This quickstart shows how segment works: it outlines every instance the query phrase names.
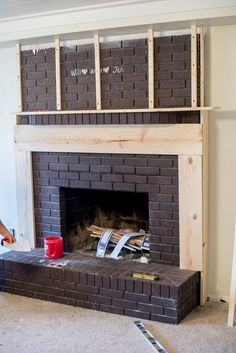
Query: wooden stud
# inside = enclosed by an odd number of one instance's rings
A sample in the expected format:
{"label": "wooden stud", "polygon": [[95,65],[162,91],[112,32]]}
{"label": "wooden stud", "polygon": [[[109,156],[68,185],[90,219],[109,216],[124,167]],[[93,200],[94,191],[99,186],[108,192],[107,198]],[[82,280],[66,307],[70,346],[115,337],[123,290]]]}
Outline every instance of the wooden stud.
{"label": "wooden stud", "polygon": [[[102,109],[98,111],[96,110],[62,110],[60,111],[60,115],[67,114],[65,115],[74,114],[88,114],[103,113],[101,114],[110,113],[108,114],[117,113],[132,113],[153,112],[178,112],[199,111],[203,111],[212,110],[212,107],[176,107],[174,108],[168,108],[138,109]],[[28,112],[21,112],[23,113],[18,112],[17,114],[21,116],[38,115],[54,115],[58,113],[57,111],[39,111],[41,112],[34,111],[30,111]]]}
{"label": "wooden stud", "polygon": [[21,73],[21,46],[20,44],[16,44],[16,48],[17,62],[17,73],[18,91],[18,106],[19,112],[22,112],[23,108],[22,99],[22,90]]}
{"label": "wooden stud", "polygon": [[96,95],[96,108],[97,110],[101,110],[102,106],[101,101],[101,81],[100,62],[100,50],[99,37],[98,33],[95,33],[94,36],[94,41],[95,59],[95,77]]}
{"label": "wooden stud", "polygon": [[201,26],[200,35],[200,106],[203,107],[205,103],[204,101],[205,93],[205,84],[204,69],[205,71],[204,58],[205,54],[204,53],[204,32],[202,27]]}
{"label": "wooden stud", "polygon": [[202,212],[202,217],[203,221],[202,228],[202,246],[203,256],[202,260],[203,262],[201,276],[200,304],[203,305],[207,301],[208,293],[208,229],[209,227],[208,222],[209,217],[208,215],[209,195],[209,191],[208,166],[209,159],[208,154],[208,137],[209,133],[208,131],[209,119],[208,112],[204,111],[206,112],[201,112],[200,119],[201,117],[201,122],[203,130],[203,151],[202,182],[203,187],[202,194],[203,199]]}
{"label": "wooden stud", "polygon": [[15,152],[16,174],[16,181],[17,203],[18,227],[19,238],[18,240],[22,239],[27,240],[32,248],[36,247],[35,246],[34,210],[33,199],[33,188],[32,165],[32,159],[30,151],[24,151],[16,147]]}
{"label": "wooden stud", "polygon": [[151,26],[148,30],[148,85],[149,103],[149,107],[150,109],[154,108],[154,32],[152,27]]}
{"label": "wooden stud", "polygon": [[51,125],[43,126],[21,125],[15,126],[15,143],[19,145],[22,149],[33,151],[41,151],[54,152],[54,151],[67,152],[107,153],[111,153],[152,154],[172,154],[176,155],[183,154],[200,155],[202,152],[202,129],[200,124],[174,124],[172,125],[135,125],[103,126],[89,125],[79,126],[61,125],[55,126]]}
{"label": "wooden stud", "polygon": [[60,39],[57,37],[55,40],[55,60],[56,78],[56,100],[57,110],[61,110],[61,82],[60,65]]}
{"label": "wooden stud", "polygon": [[197,29],[196,25],[192,25],[191,28],[191,101],[192,107],[197,107]]}
{"label": "wooden stud", "polygon": [[231,278],[230,293],[229,302],[228,321],[228,326],[233,328],[234,324],[235,307],[236,301],[236,221],[235,223],[234,242],[233,250],[232,267]]}
{"label": "wooden stud", "polygon": [[179,221],[180,243],[180,268],[198,271],[202,271],[202,196],[202,156],[186,155],[179,155],[178,159],[179,167]]}

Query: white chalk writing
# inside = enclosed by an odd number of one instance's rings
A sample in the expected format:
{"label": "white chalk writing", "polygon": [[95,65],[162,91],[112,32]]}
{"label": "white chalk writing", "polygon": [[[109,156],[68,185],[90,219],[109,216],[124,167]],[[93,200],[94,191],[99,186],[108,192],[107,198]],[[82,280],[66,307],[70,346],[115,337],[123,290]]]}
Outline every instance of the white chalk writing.
{"label": "white chalk writing", "polygon": [[[91,75],[95,74],[95,68],[90,68],[92,69],[86,68],[76,68],[70,71],[71,76],[82,76]],[[102,73],[106,74],[110,73],[115,74],[119,74],[124,73],[124,69],[123,67],[115,66],[111,67],[107,66],[108,67],[103,67],[100,69],[101,75]]]}

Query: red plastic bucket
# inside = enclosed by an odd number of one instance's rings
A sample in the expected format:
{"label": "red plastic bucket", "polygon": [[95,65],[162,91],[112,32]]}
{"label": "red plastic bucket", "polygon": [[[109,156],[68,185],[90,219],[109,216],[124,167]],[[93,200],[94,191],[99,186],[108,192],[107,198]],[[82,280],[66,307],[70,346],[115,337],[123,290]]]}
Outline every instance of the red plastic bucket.
{"label": "red plastic bucket", "polygon": [[63,257],[63,238],[60,236],[49,236],[44,238],[44,244],[45,256],[46,258],[55,259]]}

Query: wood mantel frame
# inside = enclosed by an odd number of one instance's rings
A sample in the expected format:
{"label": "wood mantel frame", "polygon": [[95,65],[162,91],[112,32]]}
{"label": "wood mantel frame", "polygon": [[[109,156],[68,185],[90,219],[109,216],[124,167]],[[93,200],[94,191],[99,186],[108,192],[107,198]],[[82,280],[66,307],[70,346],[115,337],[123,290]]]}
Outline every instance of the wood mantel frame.
{"label": "wood mantel frame", "polygon": [[204,44],[202,28],[200,32],[200,46],[201,50],[200,71],[200,106],[197,106],[197,30],[196,25],[191,25],[191,107],[182,107],[166,108],[154,107],[154,34],[152,26],[148,28],[148,108],[140,109],[116,109],[106,110],[102,109],[99,46],[99,33],[94,34],[96,84],[96,110],[76,111],[61,111],[60,39],[56,36],[55,43],[56,107],[57,111],[22,112],[21,60],[21,47],[18,43],[16,48],[17,58],[17,71],[19,94],[17,124],[22,116],[39,115],[99,113],[160,112],[199,111],[201,124],[145,125],[98,125],[94,126],[50,125],[44,126],[16,125],[14,133],[16,158],[16,172],[18,227],[19,236],[28,240],[33,248],[35,245],[35,235],[32,168],[32,152],[38,151],[53,152],[103,153],[142,154],[157,154],[178,155],[179,177],[179,217],[180,249],[180,269],[201,271],[201,305],[207,301],[208,265],[208,111],[211,107],[204,107]]}
{"label": "wood mantel frame", "polygon": [[68,152],[107,153],[148,154],[159,154],[178,155],[179,175],[180,255],[180,268],[200,271],[202,283],[201,288],[201,304],[205,302],[207,298],[207,201],[207,133],[208,115],[207,111],[201,111],[201,124],[152,125],[136,125],[80,126],[76,125],[46,126],[15,125],[16,170],[19,229],[20,236],[28,240],[33,248],[35,244],[33,192],[32,169],[32,152],[36,151],[57,152]]}

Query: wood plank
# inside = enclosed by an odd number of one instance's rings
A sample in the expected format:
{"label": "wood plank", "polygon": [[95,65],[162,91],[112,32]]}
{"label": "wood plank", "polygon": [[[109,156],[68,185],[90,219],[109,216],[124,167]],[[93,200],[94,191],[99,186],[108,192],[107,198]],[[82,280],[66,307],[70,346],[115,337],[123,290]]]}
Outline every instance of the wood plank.
{"label": "wood plank", "polygon": [[[99,110],[61,110],[59,114],[61,115],[64,114],[89,114],[102,113],[100,114],[109,113],[132,113],[153,112],[181,112],[201,111],[212,110],[212,107],[177,107],[173,108],[157,108],[149,109],[151,108],[143,109],[102,109],[98,111]],[[21,116],[42,115],[53,115],[58,114],[58,111],[31,111],[27,112],[17,112],[16,114]]]}
{"label": "wood plank", "polygon": [[234,325],[235,306],[236,302],[236,221],[235,223],[234,242],[233,250],[232,265],[231,279],[230,290],[229,304],[228,319],[228,326],[233,327]]}
{"label": "wood plank", "polygon": [[150,109],[154,108],[154,32],[153,27],[149,27],[148,32],[148,85],[149,103],[149,107]]}
{"label": "wood plank", "polygon": [[99,37],[98,33],[95,33],[94,36],[94,41],[95,59],[95,78],[96,96],[96,106],[97,110],[101,110],[102,106],[101,101],[101,81],[100,62],[100,50]]}
{"label": "wood plank", "polygon": [[178,157],[179,165],[179,221],[180,243],[180,269],[188,269],[198,271],[202,271],[203,267],[202,262],[203,262],[202,249],[202,156],[197,156],[183,155]]}
{"label": "wood plank", "polygon": [[20,44],[16,44],[16,50],[17,68],[17,76],[18,94],[18,106],[19,112],[22,112],[23,107],[22,98],[22,87],[21,70],[21,46]]}
{"label": "wood plank", "polygon": [[205,103],[205,68],[204,59],[205,55],[204,36],[204,31],[202,27],[201,26],[200,37],[200,106],[202,106],[203,107]]}
{"label": "wood plank", "polygon": [[166,125],[132,125],[132,128],[128,125],[84,126],[80,126],[76,125],[72,126],[68,125],[54,126],[39,126],[21,125],[15,126],[15,143],[20,144],[21,148],[32,151],[47,151],[76,152],[99,153],[109,153],[168,154],[180,155],[181,154],[195,154],[200,155],[202,152],[202,128],[200,124],[184,124]]}
{"label": "wood plank", "polygon": [[61,83],[60,58],[60,40],[58,36],[55,40],[55,60],[56,78],[56,102],[57,110],[61,110]]}
{"label": "wood plank", "polygon": [[16,178],[17,207],[18,227],[18,240],[22,239],[27,240],[32,248],[36,247],[35,246],[35,229],[34,222],[33,189],[32,172],[32,168],[31,151],[24,151],[16,147],[15,152]]}
{"label": "wood plank", "polygon": [[209,154],[208,150],[209,148],[208,144],[209,134],[209,117],[208,112],[201,112],[201,121],[203,128],[203,164],[202,177],[203,189],[202,193],[203,199],[202,211],[203,219],[202,236],[203,258],[203,266],[201,274],[201,283],[200,302],[203,306],[207,300],[208,296],[208,247],[209,217],[208,213],[209,205],[209,183],[208,172]]}
{"label": "wood plank", "polygon": [[196,25],[192,25],[191,28],[191,101],[192,107],[196,107],[197,105],[197,29]]}

